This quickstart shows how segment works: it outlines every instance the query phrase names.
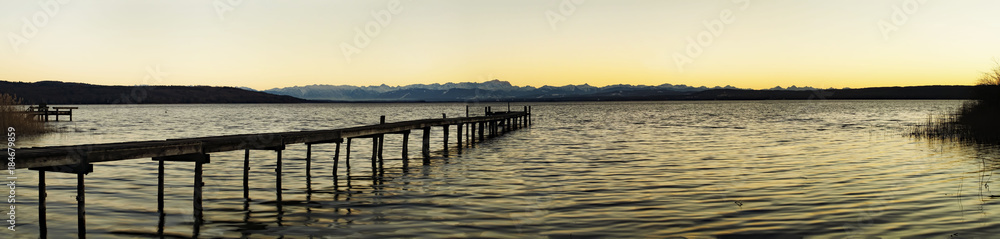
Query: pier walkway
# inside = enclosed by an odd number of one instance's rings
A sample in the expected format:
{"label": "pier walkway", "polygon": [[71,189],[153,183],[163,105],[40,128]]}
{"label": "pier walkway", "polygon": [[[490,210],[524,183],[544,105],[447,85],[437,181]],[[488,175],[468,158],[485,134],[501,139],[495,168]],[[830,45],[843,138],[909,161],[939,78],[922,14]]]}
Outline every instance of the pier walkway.
{"label": "pier walkway", "polygon": [[279,205],[281,201],[282,152],[288,144],[303,144],[307,145],[306,162],[306,175],[310,178],[312,144],[336,144],[333,160],[334,180],[338,177],[336,169],[340,159],[340,144],[346,143],[345,161],[349,162],[352,139],[361,138],[371,138],[373,143],[371,161],[373,170],[381,167],[384,135],[391,134],[402,134],[402,153],[404,165],[408,162],[408,143],[410,131],[422,130],[422,149],[423,163],[428,165],[430,157],[430,136],[432,127],[440,127],[442,131],[444,152],[448,152],[450,129],[455,127],[456,133],[455,145],[460,149],[499,135],[531,125],[531,108],[525,105],[522,111],[493,112],[487,107],[485,116],[448,118],[443,113],[441,118],[425,119],[395,122],[385,122],[385,116],[381,117],[380,124],[324,130],[232,135],[133,142],[28,148],[16,149],[15,168],[36,170],[39,174],[38,181],[40,236],[46,238],[45,209],[45,172],[71,173],[77,175],[78,238],[86,238],[85,175],[94,171],[93,163],[111,163],[125,160],[147,158],[158,161],[158,211],[161,216],[161,227],[163,222],[163,211],[164,163],[169,161],[194,163],[193,205],[196,221],[202,221],[202,165],[211,162],[209,153],[245,150],[243,173],[244,198],[249,199],[250,150],[271,150],[276,152],[276,188]]}

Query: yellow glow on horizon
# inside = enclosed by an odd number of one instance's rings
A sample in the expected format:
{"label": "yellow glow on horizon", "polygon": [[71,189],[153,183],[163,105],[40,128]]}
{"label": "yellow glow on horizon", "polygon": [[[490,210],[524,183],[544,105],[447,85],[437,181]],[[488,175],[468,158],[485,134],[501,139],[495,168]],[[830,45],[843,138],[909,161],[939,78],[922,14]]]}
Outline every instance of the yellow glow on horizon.
{"label": "yellow glow on horizon", "polygon": [[[31,2],[0,0],[0,33],[7,33],[8,41],[0,42],[0,79],[29,82],[51,80],[111,85],[142,85],[145,68],[158,65],[170,75],[157,84],[184,85],[244,86],[259,89],[319,84],[342,85],[396,85],[503,80],[522,86],[585,84],[600,86],[619,84],[648,85],[730,86],[759,89],[790,85],[826,88],[931,85],[974,85],[981,72],[990,68],[994,57],[1000,57],[1000,21],[994,21],[992,9],[1000,8],[1000,1],[937,2],[920,5],[918,11],[898,13],[893,11],[902,2],[891,0],[844,2],[814,1],[753,1],[745,8],[731,0],[709,1],[588,1],[573,5],[573,11],[564,15],[559,9],[565,1],[401,1],[393,13],[389,11],[395,0],[357,2],[337,1],[245,2],[223,13],[203,1],[151,1],[140,3],[124,0],[60,5],[59,12],[24,42],[11,41],[10,35],[26,36],[24,20],[43,10]],[[891,18],[900,14],[908,20],[897,26]],[[714,25],[724,14],[731,17],[724,25]],[[359,48],[347,57],[344,44]],[[689,58],[690,62],[678,64],[677,55]],[[551,12],[563,18],[551,22]],[[895,28],[886,33],[884,22]],[[377,30],[374,36],[357,34]],[[687,54],[695,46],[697,55]]]}

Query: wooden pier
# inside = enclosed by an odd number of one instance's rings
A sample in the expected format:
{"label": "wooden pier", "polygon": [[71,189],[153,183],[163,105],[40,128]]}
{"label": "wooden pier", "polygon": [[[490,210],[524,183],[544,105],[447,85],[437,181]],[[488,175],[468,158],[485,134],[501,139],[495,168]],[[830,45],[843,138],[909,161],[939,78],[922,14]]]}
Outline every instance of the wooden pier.
{"label": "wooden pier", "polygon": [[73,110],[79,107],[50,107],[43,104],[38,106],[29,106],[28,110],[24,113],[34,116],[38,120],[46,122],[50,121],[50,116],[55,116],[55,121],[59,121],[59,116],[62,115],[69,116],[69,120],[72,121]]}
{"label": "wooden pier", "polygon": [[45,172],[52,172],[77,174],[78,238],[86,238],[85,175],[94,171],[93,164],[133,159],[150,158],[158,163],[158,211],[160,215],[160,234],[164,221],[164,169],[166,161],[194,163],[193,203],[196,225],[202,221],[202,165],[211,162],[210,153],[243,150],[245,154],[243,165],[243,180],[244,198],[249,199],[250,150],[268,150],[276,152],[276,186],[278,206],[281,205],[282,152],[289,144],[303,144],[307,145],[306,158],[307,184],[311,184],[312,144],[336,144],[333,160],[333,178],[336,183],[341,144],[346,142],[344,161],[349,163],[352,138],[371,138],[373,143],[371,160],[373,172],[383,167],[382,153],[385,134],[402,134],[402,156],[404,167],[408,164],[408,146],[409,134],[414,130],[422,130],[422,146],[421,151],[423,164],[430,164],[430,139],[432,127],[441,127],[443,134],[444,154],[448,152],[450,128],[457,129],[455,144],[458,150],[493,137],[531,125],[531,108],[525,105],[522,111],[510,111],[508,105],[508,112],[494,112],[489,108],[485,109],[486,116],[449,118],[444,114],[439,118],[394,122],[386,122],[383,115],[379,124],[337,129],[255,134],[248,134],[148,141],[16,149],[16,169],[28,168],[39,172],[39,220],[41,237],[46,238],[45,209]]}

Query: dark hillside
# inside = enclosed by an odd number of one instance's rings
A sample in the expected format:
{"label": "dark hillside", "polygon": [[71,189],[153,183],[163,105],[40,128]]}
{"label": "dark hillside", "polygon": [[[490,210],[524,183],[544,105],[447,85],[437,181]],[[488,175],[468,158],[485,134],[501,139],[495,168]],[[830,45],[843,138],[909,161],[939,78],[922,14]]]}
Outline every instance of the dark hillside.
{"label": "dark hillside", "polygon": [[16,94],[27,104],[37,104],[41,103],[56,104],[168,104],[191,103],[304,103],[310,101],[288,96],[278,95],[229,87],[191,86],[106,86],[67,82],[47,81],[29,83],[0,81],[0,93]]}

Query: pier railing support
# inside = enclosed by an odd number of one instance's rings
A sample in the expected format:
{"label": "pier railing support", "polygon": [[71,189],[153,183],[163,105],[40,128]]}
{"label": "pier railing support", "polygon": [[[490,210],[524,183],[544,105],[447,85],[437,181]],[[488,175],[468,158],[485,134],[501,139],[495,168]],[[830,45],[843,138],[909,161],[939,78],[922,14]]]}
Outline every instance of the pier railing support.
{"label": "pier railing support", "polygon": [[82,239],[86,237],[86,221],[85,198],[85,173],[77,173],[77,191],[78,213],[78,238]]}
{"label": "pier railing support", "polygon": [[449,137],[449,133],[450,125],[444,125],[443,128],[443,149],[445,153],[446,155],[448,151]]}
{"label": "pier railing support", "polygon": [[[78,234],[79,238],[85,238],[86,234],[85,186],[84,176],[93,171],[93,164],[88,163],[88,159],[82,158],[79,165],[70,165],[43,167],[29,168],[32,170],[36,170],[40,172],[39,191],[39,218],[44,219],[45,212],[44,199],[45,195],[44,182],[44,171],[66,173],[77,174],[77,193],[76,200],[78,204],[77,206],[78,226]],[[41,235],[47,234],[47,227],[44,223],[40,225]]]}
{"label": "pier railing support", "polygon": [[371,164],[373,172],[377,170],[377,164],[376,166],[378,156],[379,146],[379,136],[374,136],[373,138],[372,136],[372,141],[373,145],[371,159]]}
{"label": "pier railing support", "polygon": [[337,172],[338,170],[339,158],[341,142],[337,141],[336,143],[335,141],[335,149],[333,161],[333,166],[332,173],[335,190],[337,190],[338,186],[338,176]]}
{"label": "pier railing support", "polygon": [[423,160],[424,164],[429,164],[430,152],[430,134],[431,128],[429,127],[425,127],[423,128],[422,143],[422,150]]}
{"label": "pier railing support", "polygon": [[409,169],[408,168],[408,163],[409,159],[408,157],[409,153],[408,151],[409,139],[410,131],[408,130],[403,132],[402,133],[403,136],[402,141],[402,150],[401,150],[403,165],[404,172]]}
{"label": "pier railing support", "polygon": [[[345,173],[349,175],[350,173],[350,161],[351,146],[352,138],[347,138],[347,141],[345,149]],[[349,183],[350,178],[347,178]]]}
{"label": "pier railing support", "polygon": [[457,144],[457,148],[460,152],[463,147],[463,138],[462,134],[464,125],[460,123],[459,123],[456,128],[457,132],[456,133]]}
{"label": "pier railing support", "polygon": [[305,168],[306,174],[306,185],[307,191],[311,191],[311,154],[312,144],[307,143],[306,146],[307,146],[306,159],[305,157],[306,163],[306,170]]}
{"label": "pier railing support", "polygon": [[[205,160],[200,159],[195,161],[194,178],[193,201],[194,215],[196,223],[195,227],[197,227],[202,223],[204,219],[203,214],[203,188],[204,184],[203,179],[203,163],[205,163]],[[208,154],[204,154],[204,159],[208,160],[206,159],[210,156]]]}
{"label": "pier railing support", "polygon": [[[195,230],[197,231],[204,219],[203,214],[203,206],[202,202],[204,181],[203,183],[203,164],[210,163],[210,154],[196,153],[194,154],[189,154],[160,157],[153,157],[152,161],[158,161],[158,193],[157,198],[158,204],[158,212],[162,217],[166,214],[163,210],[164,200],[164,165],[166,161],[183,162],[195,162],[194,170],[193,195],[193,210],[195,221]],[[161,224],[165,223],[161,220]]]}
{"label": "pier railing support", "polygon": [[402,132],[403,137],[402,140],[402,150],[401,155],[404,162],[408,160],[408,148],[409,142],[408,144],[410,132],[409,130]]}
{"label": "pier railing support", "polygon": [[282,203],[282,150],[285,148],[283,147],[279,149],[275,149],[276,155],[276,166],[275,170],[276,174],[276,204],[279,211],[281,211]]}
{"label": "pier railing support", "polygon": [[45,175],[45,171],[39,170],[38,183],[38,197],[39,195],[38,211],[40,238],[47,238],[46,212],[46,200],[47,192],[46,194]]}
{"label": "pier railing support", "polygon": [[165,160],[158,160],[158,189],[157,200],[158,204],[157,208],[157,212],[159,216],[157,234],[162,236],[165,224],[164,201],[164,168]]}
{"label": "pier railing support", "polygon": [[481,142],[485,139],[484,132],[486,127],[486,122],[479,122],[479,126],[478,133],[479,140],[477,141]]}
{"label": "pier railing support", "polygon": [[[379,164],[382,165],[384,160],[383,157],[384,142],[385,136],[384,134],[379,134],[378,137],[378,156]],[[380,117],[380,124],[384,124],[386,123],[386,119],[384,115]]]}
{"label": "pier railing support", "polygon": [[476,123],[469,123],[468,126],[469,126],[468,139],[468,146],[471,147],[474,145],[475,141],[476,134],[475,131],[476,127]]}
{"label": "pier railing support", "polygon": [[[250,154],[250,149],[248,146],[245,150],[244,162],[243,171],[243,184],[244,192],[243,196],[246,201],[249,201],[249,174],[250,166],[249,162]],[[161,164],[161,172],[162,170],[162,162]],[[161,180],[161,184],[162,186],[162,182]]]}

